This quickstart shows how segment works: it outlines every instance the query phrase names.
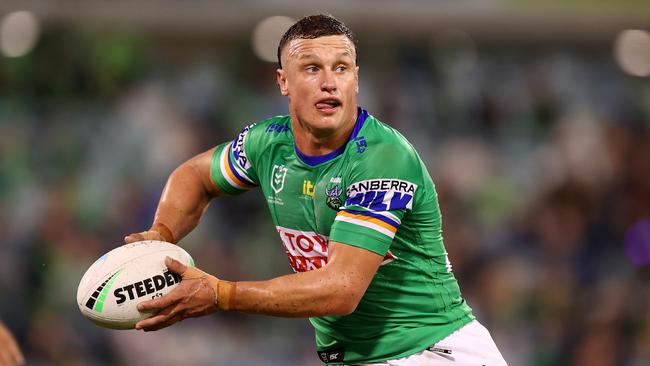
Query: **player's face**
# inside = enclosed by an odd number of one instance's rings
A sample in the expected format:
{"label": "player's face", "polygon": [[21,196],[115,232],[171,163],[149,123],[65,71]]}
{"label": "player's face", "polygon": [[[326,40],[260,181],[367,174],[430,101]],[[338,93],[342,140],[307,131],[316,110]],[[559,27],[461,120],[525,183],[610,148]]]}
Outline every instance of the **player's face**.
{"label": "player's face", "polygon": [[316,136],[328,136],[343,128],[353,125],[355,120],[357,107],[356,96],[358,92],[358,68],[355,61],[356,55],[354,45],[345,35],[327,36],[312,39],[295,39],[289,42],[282,51],[282,62],[283,68],[277,70],[277,78],[282,94],[288,97],[290,115],[302,125],[304,129]]}

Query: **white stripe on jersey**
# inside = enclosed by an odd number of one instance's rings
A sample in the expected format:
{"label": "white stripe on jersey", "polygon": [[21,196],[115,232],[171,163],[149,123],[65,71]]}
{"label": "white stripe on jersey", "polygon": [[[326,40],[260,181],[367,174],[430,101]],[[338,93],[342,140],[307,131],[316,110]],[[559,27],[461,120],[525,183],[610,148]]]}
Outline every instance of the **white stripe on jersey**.
{"label": "white stripe on jersey", "polygon": [[[242,169],[236,162],[231,164],[232,165],[239,175],[246,180],[248,184],[255,186],[257,185],[253,182],[253,181]],[[228,154],[230,153],[231,146],[230,144],[227,148],[228,150]],[[245,189],[250,189],[250,187],[249,187]],[[230,158],[230,155],[227,157]]]}
{"label": "white stripe on jersey", "polygon": [[[376,211],[368,209],[362,210],[358,208],[360,206],[353,205],[354,207],[353,211],[364,212],[368,212],[385,217],[393,221],[399,225],[401,224],[401,220],[396,216],[390,212],[388,211]],[[341,210],[349,210],[349,206],[342,206],[338,209]]]}
{"label": "white stripe on jersey", "polygon": [[397,224],[401,224],[401,220],[398,217],[391,213],[387,211],[375,211],[371,210],[368,212],[372,212],[374,214],[380,215],[385,217],[397,223]]}
{"label": "white stripe on jersey", "polygon": [[228,158],[226,155],[229,151],[229,148],[230,144],[229,144],[223,148],[219,158],[219,163],[220,171],[225,180],[233,187],[239,189],[246,189],[246,188],[239,185],[234,181],[232,179],[228,173],[225,166],[224,165],[224,160]]}
{"label": "white stripe on jersey", "polygon": [[222,149],[219,159],[219,164],[221,173],[229,184],[237,189],[248,190],[256,186],[248,176],[242,172],[240,167],[236,164],[232,164],[230,160],[230,145],[228,145]]}
{"label": "white stripe on jersey", "polygon": [[385,235],[392,239],[394,236],[396,234],[378,225],[371,222],[366,221],[340,215],[337,215],[335,221],[341,221],[350,223],[372,229]]}

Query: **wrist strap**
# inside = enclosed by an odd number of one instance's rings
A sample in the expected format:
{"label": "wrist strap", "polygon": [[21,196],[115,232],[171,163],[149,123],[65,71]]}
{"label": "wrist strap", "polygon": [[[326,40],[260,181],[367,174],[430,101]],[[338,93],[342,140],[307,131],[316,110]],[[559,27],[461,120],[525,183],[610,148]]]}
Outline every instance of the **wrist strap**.
{"label": "wrist strap", "polygon": [[156,231],[162,236],[164,240],[170,243],[175,243],[174,237],[170,229],[164,224],[160,222],[155,222],[152,227],[151,229],[152,231]]}
{"label": "wrist strap", "polygon": [[236,282],[232,282],[220,280],[217,280],[217,290],[216,292],[217,298],[215,299],[217,307],[221,310],[226,311],[231,310],[233,306],[236,290]]}

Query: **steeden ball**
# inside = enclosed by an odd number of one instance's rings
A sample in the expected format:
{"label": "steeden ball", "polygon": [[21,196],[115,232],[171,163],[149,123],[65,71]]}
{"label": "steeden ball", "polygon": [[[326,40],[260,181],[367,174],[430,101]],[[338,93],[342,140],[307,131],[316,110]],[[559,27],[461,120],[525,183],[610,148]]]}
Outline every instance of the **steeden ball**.
{"label": "steeden ball", "polygon": [[181,280],[180,276],[168,270],[164,262],[166,256],[173,258],[189,266],[194,266],[194,262],[191,256],[179,246],[161,241],[148,240],[129,244],[118,247],[103,255],[93,263],[83,276],[79,284],[77,294],[77,303],[82,314],[91,321],[99,326],[115,329],[133,329],[137,322],[155,314],[148,312],[139,312],[136,307],[138,303],[165,295],[178,285]]}

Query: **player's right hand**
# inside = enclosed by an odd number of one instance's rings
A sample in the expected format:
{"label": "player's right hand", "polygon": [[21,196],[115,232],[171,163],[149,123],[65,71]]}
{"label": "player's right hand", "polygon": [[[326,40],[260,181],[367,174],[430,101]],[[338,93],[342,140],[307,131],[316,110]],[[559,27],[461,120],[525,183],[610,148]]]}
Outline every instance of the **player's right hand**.
{"label": "player's right hand", "polygon": [[8,366],[21,365],[25,364],[24,357],[15,339],[11,333],[1,321],[0,324],[0,366]]}
{"label": "player's right hand", "polygon": [[154,230],[142,231],[144,232],[134,233],[130,234],[124,237],[125,244],[146,240],[152,240],[167,241],[160,232]]}
{"label": "player's right hand", "polygon": [[[167,327],[186,318],[203,316],[219,310],[218,301],[219,287],[221,282],[231,290],[230,283],[226,281],[221,281],[215,277],[206,273],[195,267],[189,267],[174,259],[167,257],[165,263],[169,270],[183,277],[180,284],[169,293],[161,297],[139,303],[138,311],[152,311],[156,314],[137,323],[135,328],[139,330],[154,331]],[[222,291],[223,295],[219,298],[220,302],[228,303],[230,298]],[[222,304],[221,309],[227,309]]]}

